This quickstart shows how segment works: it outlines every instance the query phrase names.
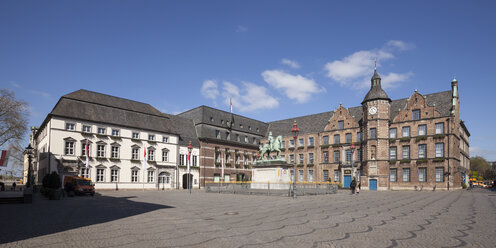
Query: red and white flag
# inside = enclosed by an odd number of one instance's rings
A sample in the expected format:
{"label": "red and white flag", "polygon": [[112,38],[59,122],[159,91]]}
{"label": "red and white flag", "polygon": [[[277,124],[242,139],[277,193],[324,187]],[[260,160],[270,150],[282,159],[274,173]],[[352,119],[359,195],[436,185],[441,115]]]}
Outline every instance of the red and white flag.
{"label": "red and white flag", "polygon": [[233,110],[232,101],[232,97],[230,97],[230,111],[232,114]]}
{"label": "red and white flag", "polygon": [[86,145],[85,149],[86,155],[86,168],[89,168],[89,154],[90,156],[89,151],[89,142],[90,141],[86,140]]}
{"label": "red and white flag", "polygon": [[188,153],[188,157],[187,161],[188,159],[187,164],[187,169],[189,175],[190,173],[190,168],[191,160],[190,159],[191,155],[192,154]]}
{"label": "red and white flag", "polygon": [[222,166],[221,175],[222,181],[224,178],[224,157],[222,157],[222,161],[221,162]]}
{"label": "red and white flag", "polygon": [[146,148],[144,148],[144,158],[143,156],[142,167],[144,171],[146,168]]}

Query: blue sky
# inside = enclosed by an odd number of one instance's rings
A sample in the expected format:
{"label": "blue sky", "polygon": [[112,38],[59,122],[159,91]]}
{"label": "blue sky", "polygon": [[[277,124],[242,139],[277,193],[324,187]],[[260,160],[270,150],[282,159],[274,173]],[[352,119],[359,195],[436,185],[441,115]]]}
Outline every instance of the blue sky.
{"label": "blue sky", "polygon": [[17,97],[28,102],[31,108],[30,125],[39,126],[61,96],[81,88],[148,103],[165,113],[178,113],[203,104],[229,111],[229,96],[233,97],[235,113],[265,121],[270,121],[333,110],[341,103],[346,107],[358,106],[366,93],[374,65],[373,58],[378,57],[378,70],[391,99],[407,98],[417,89],[422,94],[450,90],[450,83],[454,76],[458,79],[461,99],[461,115],[471,133],[471,155],[481,155],[496,161],[495,133],[492,126],[496,118],[491,100],[495,92],[496,18],[493,12],[496,6],[495,1],[9,1],[0,1],[0,87],[14,90]]}

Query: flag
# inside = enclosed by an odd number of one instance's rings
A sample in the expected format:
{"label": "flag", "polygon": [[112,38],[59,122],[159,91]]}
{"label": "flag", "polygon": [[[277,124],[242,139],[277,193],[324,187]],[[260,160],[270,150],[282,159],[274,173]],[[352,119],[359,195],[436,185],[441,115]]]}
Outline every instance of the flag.
{"label": "flag", "polygon": [[146,148],[144,148],[144,155],[142,163],[142,167],[144,171],[146,167]]}
{"label": "flag", "polygon": [[189,175],[190,173],[190,168],[191,160],[190,159],[191,155],[192,154],[188,153],[188,160],[187,158],[188,162],[187,160],[188,164],[187,162],[187,169]]}
{"label": "flag", "polygon": [[230,97],[230,112],[232,113],[233,112],[232,101],[232,97]]}
{"label": "flag", "polygon": [[222,157],[222,162],[221,160],[222,164],[221,177],[222,178],[224,178],[224,157]]}
{"label": "flag", "polygon": [[8,160],[8,150],[2,150],[1,153],[0,162],[0,166],[7,166]]}
{"label": "flag", "polygon": [[86,168],[89,168],[89,143],[87,139],[86,141],[86,145],[85,149],[86,153]]}

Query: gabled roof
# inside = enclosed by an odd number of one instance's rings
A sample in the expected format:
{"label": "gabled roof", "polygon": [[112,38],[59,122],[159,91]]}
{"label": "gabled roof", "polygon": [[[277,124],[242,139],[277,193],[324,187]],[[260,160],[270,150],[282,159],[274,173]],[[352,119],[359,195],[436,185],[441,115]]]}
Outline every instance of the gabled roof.
{"label": "gabled roof", "polygon": [[[267,133],[271,131],[273,136],[283,135],[284,136],[292,136],[291,129],[294,120],[296,120],[301,134],[305,134],[322,132],[330,119],[333,115],[334,111],[320,113],[282,120],[269,122],[269,129]],[[431,106],[435,106],[437,111],[443,116],[450,116],[451,102],[451,91],[445,91],[436,93],[424,95],[427,101],[427,105]],[[395,100],[390,103],[390,119],[392,122],[399,112],[405,108],[408,98]],[[348,108],[350,115],[354,117],[355,121],[358,122],[363,118],[363,109],[361,105],[356,107]]]}
{"label": "gabled roof", "polygon": [[[441,116],[450,116],[450,111],[452,106],[451,97],[451,91],[444,91],[442,92],[427,94],[423,96],[426,97],[426,102],[428,106],[435,106],[436,110],[440,113]],[[392,101],[390,105],[390,120],[392,121],[399,113],[399,112],[405,108],[408,100],[408,98],[405,98]]]}
{"label": "gabled roof", "polygon": [[106,124],[109,124],[164,133],[176,134],[177,132],[172,123],[169,117],[165,116],[159,111],[148,104],[85,90],[79,90],[62,96],[49,115],[54,116],[70,118]]}

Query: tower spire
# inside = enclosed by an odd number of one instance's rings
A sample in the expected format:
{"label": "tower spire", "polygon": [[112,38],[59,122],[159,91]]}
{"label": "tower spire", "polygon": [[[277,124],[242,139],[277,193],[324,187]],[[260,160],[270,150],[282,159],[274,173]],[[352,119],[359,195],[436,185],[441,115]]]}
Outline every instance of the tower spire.
{"label": "tower spire", "polygon": [[376,56],[374,59],[374,70],[376,70]]}

